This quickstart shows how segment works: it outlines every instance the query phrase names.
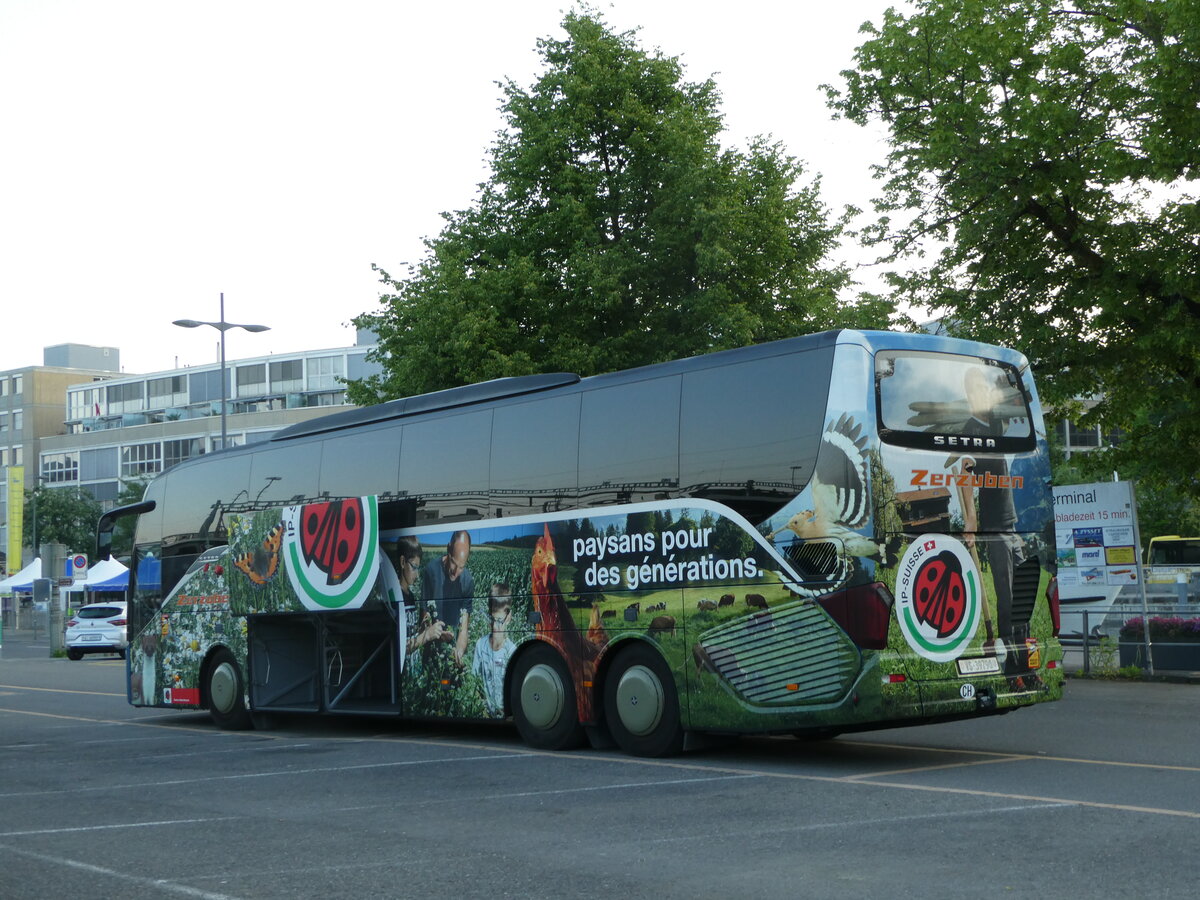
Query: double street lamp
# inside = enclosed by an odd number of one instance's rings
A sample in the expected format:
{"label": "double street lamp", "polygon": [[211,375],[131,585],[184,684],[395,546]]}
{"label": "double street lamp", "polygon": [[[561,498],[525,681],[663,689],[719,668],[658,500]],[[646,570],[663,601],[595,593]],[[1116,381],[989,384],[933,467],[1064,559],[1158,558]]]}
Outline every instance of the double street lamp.
{"label": "double street lamp", "polygon": [[226,409],[228,393],[225,344],[225,331],[236,328],[241,328],[247,331],[257,333],[269,330],[268,326],[252,324],[238,324],[225,321],[223,291],[220,295],[220,318],[219,322],[201,321],[188,319],[174,320],[173,325],[188,328],[193,328],[206,325],[217,329],[221,334],[220,347],[221,408],[220,412],[221,426],[221,449],[225,449],[227,444],[227,428]]}

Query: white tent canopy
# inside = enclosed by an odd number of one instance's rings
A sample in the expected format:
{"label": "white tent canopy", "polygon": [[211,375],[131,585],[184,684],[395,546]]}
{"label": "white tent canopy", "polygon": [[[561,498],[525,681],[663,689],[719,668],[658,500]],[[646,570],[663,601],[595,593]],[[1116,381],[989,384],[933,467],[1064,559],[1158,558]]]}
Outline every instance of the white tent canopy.
{"label": "white tent canopy", "polygon": [[82,591],[89,587],[106,582],[128,571],[127,567],[114,558],[102,560],[89,567],[86,580],[77,581],[67,589],[73,592]]}
{"label": "white tent canopy", "polygon": [[28,590],[33,580],[42,577],[42,562],[40,556],[14,575],[0,582],[0,593],[5,594],[12,593],[17,586],[24,590]]}
{"label": "white tent canopy", "polygon": [[108,581],[128,571],[128,567],[111,557],[97,563],[89,569],[86,585],[91,586]]}

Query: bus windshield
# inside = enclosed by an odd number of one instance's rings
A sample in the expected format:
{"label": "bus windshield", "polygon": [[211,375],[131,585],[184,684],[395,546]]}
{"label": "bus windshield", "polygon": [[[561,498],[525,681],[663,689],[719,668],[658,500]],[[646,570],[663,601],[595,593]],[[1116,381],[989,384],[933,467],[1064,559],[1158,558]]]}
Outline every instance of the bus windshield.
{"label": "bus windshield", "polygon": [[1018,371],[1013,367],[989,360],[952,354],[904,351],[881,353],[876,356],[876,378],[881,429],[894,435],[917,434],[968,435],[1027,440],[1032,438],[1032,420]]}

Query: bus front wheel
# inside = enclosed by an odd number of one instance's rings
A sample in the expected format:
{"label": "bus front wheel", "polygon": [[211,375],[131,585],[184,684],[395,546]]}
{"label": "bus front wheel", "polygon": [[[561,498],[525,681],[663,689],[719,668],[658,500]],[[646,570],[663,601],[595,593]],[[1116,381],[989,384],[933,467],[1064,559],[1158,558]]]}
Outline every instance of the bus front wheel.
{"label": "bus front wheel", "polygon": [[212,656],[206,669],[205,678],[206,704],[214,721],[220,728],[228,730],[244,730],[251,727],[251,718],[245,703],[245,689],[240,669],[232,653],[225,649],[219,649]]}
{"label": "bus front wheel", "polygon": [[653,757],[672,755],[682,749],[683,737],[678,698],[673,677],[666,663],[657,650],[641,642],[633,642],[617,656],[604,682],[604,703],[606,723],[613,738],[621,749],[631,755]]}
{"label": "bus front wheel", "polygon": [[539,644],[524,652],[518,659],[510,686],[510,704],[516,726],[523,740],[534,748],[548,750],[565,750],[581,746],[586,738],[578,718],[574,685],[566,665],[561,656],[549,645]]}

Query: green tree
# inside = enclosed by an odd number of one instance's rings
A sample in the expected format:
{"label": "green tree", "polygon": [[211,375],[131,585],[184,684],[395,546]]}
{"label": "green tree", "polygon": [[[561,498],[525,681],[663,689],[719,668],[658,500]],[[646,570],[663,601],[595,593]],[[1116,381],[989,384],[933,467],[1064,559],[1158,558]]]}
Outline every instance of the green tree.
{"label": "green tree", "polygon": [[885,327],[891,306],[869,298],[856,305],[839,305],[837,294],[851,283],[846,267],[825,261],[843,230],[818,199],[819,179],[800,186],[803,165],[767,139],[757,139],[743,152],[721,149],[717,139],[723,125],[715,82],[686,82],[678,59],[639,48],[633,32],[614,33],[598,15],[586,10],[565,15],[566,38],[538,41],[544,71],[528,90],[510,81],[501,84],[505,124],[490,152],[491,175],[472,208],[445,214],[446,226],[427,244],[426,258],[402,279],[377,269],[386,288],[382,310],[354,320],[378,333],[383,375],[348,384],[350,399],[361,404],[501,376],[567,369],[585,375],[818,330],[841,324]]}
{"label": "green tree", "polygon": [[1019,347],[1034,361],[1047,399],[1065,415],[1080,415],[1071,398],[1101,394],[1103,399],[1081,421],[1123,431],[1123,441],[1096,463],[1200,497],[1194,448],[1200,444],[1196,399],[1200,394],[1200,212],[1194,182],[1200,174],[1200,0],[917,0],[911,16],[890,10],[859,48],[841,86],[827,88],[833,109],[858,123],[881,121],[891,130],[877,220],[862,236],[892,262],[906,258],[915,267],[893,275],[894,298],[945,316],[954,332]]}
{"label": "green tree", "polygon": [[61,543],[71,552],[83,552],[93,556],[95,549],[96,528],[102,511],[100,505],[87,492],[69,488],[49,488],[39,484],[35,489],[25,491],[24,521],[26,539],[31,545],[34,539],[34,526],[36,510],[36,540],[38,544]]}

